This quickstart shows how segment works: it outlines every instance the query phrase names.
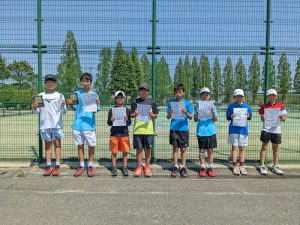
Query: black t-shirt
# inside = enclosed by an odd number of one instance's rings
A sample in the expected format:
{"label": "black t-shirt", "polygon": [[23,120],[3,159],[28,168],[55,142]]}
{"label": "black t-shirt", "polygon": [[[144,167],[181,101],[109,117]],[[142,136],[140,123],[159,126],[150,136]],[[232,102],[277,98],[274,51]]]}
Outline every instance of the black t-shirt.
{"label": "black t-shirt", "polygon": [[[108,115],[107,125],[112,126],[111,128],[111,136],[118,136],[120,137],[125,136],[129,136],[129,132],[128,127],[129,126],[131,125],[130,110],[126,107],[125,106],[126,110],[126,114],[128,118],[129,119],[125,122],[127,123],[126,125],[128,126],[113,126],[113,121],[111,121],[112,113],[112,108],[109,110]],[[113,106],[116,107],[118,106]]]}

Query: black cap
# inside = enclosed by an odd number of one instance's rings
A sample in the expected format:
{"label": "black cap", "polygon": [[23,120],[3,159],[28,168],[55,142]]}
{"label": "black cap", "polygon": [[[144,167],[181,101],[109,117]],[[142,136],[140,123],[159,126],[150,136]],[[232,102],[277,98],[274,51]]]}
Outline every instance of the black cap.
{"label": "black cap", "polygon": [[149,85],[146,83],[141,83],[139,86],[138,90],[144,89],[148,91],[149,91]]}
{"label": "black cap", "polygon": [[52,80],[56,82],[57,82],[57,80],[56,76],[52,75],[53,74],[50,74],[46,75],[44,80],[47,81],[48,80]]}

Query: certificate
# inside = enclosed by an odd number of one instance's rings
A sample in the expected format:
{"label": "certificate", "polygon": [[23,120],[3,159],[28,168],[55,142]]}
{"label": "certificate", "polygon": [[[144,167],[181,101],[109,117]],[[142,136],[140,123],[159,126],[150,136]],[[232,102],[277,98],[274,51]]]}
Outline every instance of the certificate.
{"label": "certificate", "polygon": [[126,108],[124,107],[116,107],[112,108],[112,114],[115,118],[115,120],[113,122],[113,126],[124,126],[128,125],[126,123],[125,117],[126,115]]}
{"label": "certificate", "polygon": [[87,112],[97,112],[97,106],[96,102],[98,98],[98,95],[97,94],[93,92],[88,92],[90,93],[84,93],[83,95],[84,111]]}
{"label": "certificate", "polygon": [[141,122],[149,122],[150,118],[149,114],[151,107],[151,105],[137,104],[137,108],[138,114],[137,120]]}
{"label": "certificate", "polygon": [[78,104],[78,98],[77,93],[71,93],[67,96],[70,96],[68,97],[72,102],[72,104]]}
{"label": "certificate", "polygon": [[265,119],[265,127],[276,127],[280,126],[281,122],[280,123],[280,118],[279,118],[281,111],[280,113],[280,109],[276,109],[277,108],[273,109],[264,109]]}
{"label": "certificate", "polygon": [[183,114],[182,110],[184,107],[184,102],[182,101],[178,102],[171,102],[172,118],[175,119],[183,119],[184,117],[184,112]]}
{"label": "certificate", "polygon": [[38,107],[44,107],[43,97],[39,95],[35,96],[33,96],[33,101],[38,104]]}
{"label": "certificate", "polygon": [[200,101],[199,104],[199,108],[200,112],[198,116],[199,118],[204,119],[211,119],[212,117],[211,109],[215,106],[213,106],[213,101]]}
{"label": "certificate", "polygon": [[233,119],[233,124],[231,125],[241,127],[246,127],[247,121],[247,108],[234,108],[233,110],[233,114],[235,114],[235,117]]}

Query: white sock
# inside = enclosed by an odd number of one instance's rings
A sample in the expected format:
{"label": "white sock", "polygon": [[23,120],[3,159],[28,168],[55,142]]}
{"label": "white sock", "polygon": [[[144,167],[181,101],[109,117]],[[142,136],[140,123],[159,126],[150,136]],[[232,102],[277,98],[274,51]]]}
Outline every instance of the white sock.
{"label": "white sock", "polygon": [[60,162],[56,161],[56,166],[60,166]]}
{"label": "white sock", "polygon": [[208,164],[208,168],[212,168],[213,164]]}
{"label": "white sock", "polygon": [[90,162],[88,162],[88,167],[93,167],[93,162],[88,161]]}
{"label": "white sock", "polygon": [[51,161],[49,162],[47,162],[47,167],[51,167],[52,164]]}
{"label": "white sock", "polygon": [[201,168],[204,168],[205,170],[205,164],[201,164]]}
{"label": "white sock", "polygon": [[179,165],[177,163],[176,165],[174,164],[175,167],[179,168]]}
{"label": "white sock", "polygon": [[83,161],[81,162],[80,163],[80,167],[84,167],[84,161]]}

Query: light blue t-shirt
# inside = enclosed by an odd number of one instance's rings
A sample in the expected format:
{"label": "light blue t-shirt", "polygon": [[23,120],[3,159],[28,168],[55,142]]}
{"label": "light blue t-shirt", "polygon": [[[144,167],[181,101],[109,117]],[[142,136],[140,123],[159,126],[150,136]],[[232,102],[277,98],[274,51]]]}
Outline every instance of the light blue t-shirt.
{"label": "light blue t-shirt", "polygon": [[[82,90],[80,90],[76,92],[78,96],[78,102],[80,102],[76,105],[75,112],[75,116],[72,128],[75,130],[85,131],[85,130],[89,131],[93,131],[96,130],[95,125],[95,113],[93,112],[85,112],[84,109],[84,103],[83,94],[86,93]],[[99,111],[100,109],[100,104],[97,107]],[[98,99],[99,99],[99,96],[97,94]],[[97,93],[93,91],[92,92],[98,94]]]}
{"label": "light blue t-shirt", "polygon": [[[184,117],[181,119],[171,119],[171,121],[170,130],[175,131],[189,131],[188,123],[188,119],[186,115],[184,113]],[[184,102],[184,106],[187,110],[187,111],[190,115],[193,111],[192,106],[190,102],[184,99],[181,100]],[[166,112],[168,114],[171,108],[171,103],[174,102],[178,102],[177,98],[170,101],[172,102],[169,102]]]}
{"label": "light blue t-shirt", "polygon": [[[197,136],[204,137],[208,137],[216,134],[216,129],[215,124],[212,118],[210,119],[203,119],[199,118],[197,126]],[[194,117],[198,117],[198,115],[197,111],[199,107],[199,103],[197,103],[194,108]],[[214,106],[215,115],[217,118],[218,114],[215,104]]]}

